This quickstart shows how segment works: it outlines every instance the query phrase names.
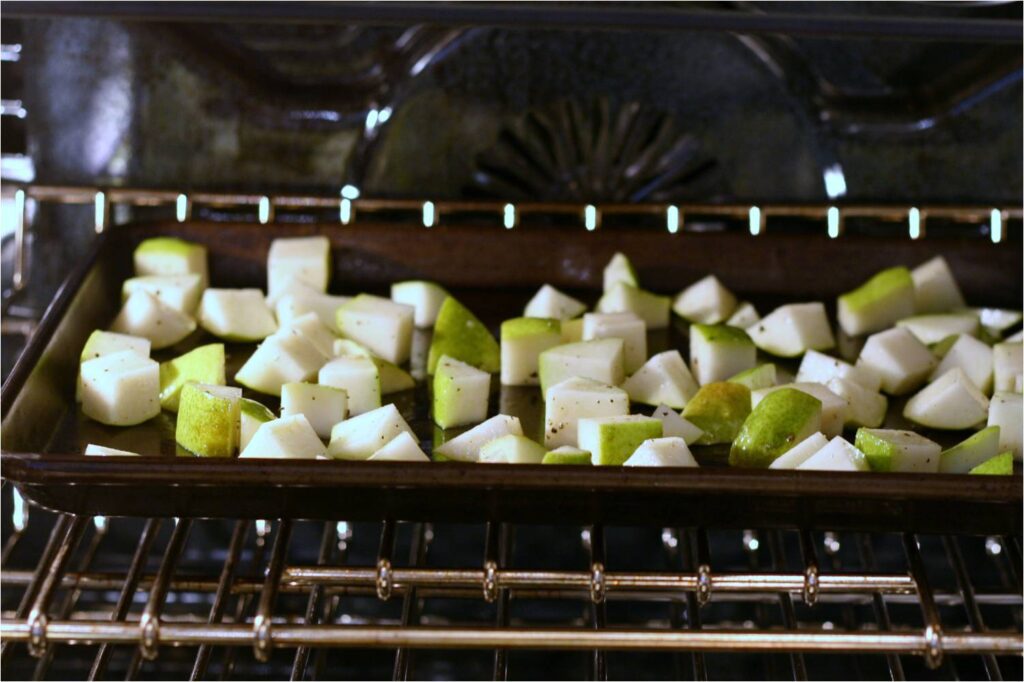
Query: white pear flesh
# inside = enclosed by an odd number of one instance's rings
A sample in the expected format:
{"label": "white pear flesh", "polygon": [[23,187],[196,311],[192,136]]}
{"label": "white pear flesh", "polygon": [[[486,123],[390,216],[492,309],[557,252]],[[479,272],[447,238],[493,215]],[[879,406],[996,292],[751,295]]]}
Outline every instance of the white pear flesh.
{"label": "white pear flesh", "polygon": [[931,428],[953,430],[971,428],[984,421],[989,411],[989,400],[968,378],[959,367],[950,370],[910,398],[904,407],[903,416],[914,422]]}
{"label": "white pear flesh", "polygon": [[770,354],[783,357],[796,357],[809,350],[827,351],[835,346],[835,339],[823,304],[817,302],[782,305],[746,330],[757,347]]}
{"label": "white pear flesh", "polygon": [[868,391],[875,392],[879,391],[881,387],[881,376],[866,366],[856,367],[849,363],[814,350],[809,350],[803,357],[799,366],[795,381],[800,382],[810,382],[826,384],[833,378],[838,378],[857,383]]}
{"label": "white pear flesh", "polygon": [[625,390],[597,381],[580,377],[572,377],[549,388],[545,395],[545,416],[544,443],[549,449],[567,445],[572,446],[577,445],[578,423],[581,418],[613,416],[622,416],[629,413],[629,397]]}
{"label": "white pear flesh", "polygon": [[673,311],[688,321],[703,324],[718,324],[729,318],[737,307],[737,298],[713,275],[709,275],[704,278],[692,284],[677,295],[673,302]]}
{"label": "white pear flesh", "polygon": [[329,438],[333,426],[347,417],[348,409],[348,397],[344,390],[326,385],[298,382],[283,385],[281,393],[281,416],[286,417],[302,414],[320,438]]}
{"label": "white pear flesh", "polygon": [[559,320],[525,317],[508,320],[502,323],[500,333],[501,369],[500,377],[502,385],[519,386],[532,386],[540,384],[539,371],[539,358],[541,353],[562,344],[561,325]]}
{"label": "white pear flesh", "polygon": [[106,355],[81,363],[82,409],[87,416],[101,423],[116,426],[127,426],[139,424],[160,414],[160,399],[159,363],[132,350],[125,350]]}
{"label": "white pear flesh", "polygon": [[973,308],[967,309],[973,314],[977,316],[981,325],[992,337],[999,338],[1008,329],[1020,323],[1024,317],[1024,311],[995,308],[986,308]]}
{"label": "white pear flesh", "polygon": [[111,331],[149,339],[152,349],[160,349],[171,346],[181,341],[195,330],[196,322],[190,317],[164,303],[148,291],[139,289],[126,300],[111,327]]}
{"label": "white pear flesh", "polygon": [[309,381],[329,359],[301,334],[274,334],[263,341],[236,374],[235,381],[257,392],[280,396],[282,385],[289,383]]}
{"label": "white pear flesh", "polygon": [[272,241],[268,253],[268,293],[273,299],[291,280],[300,280],[318,292],[326,292],[329,281],[331,260],[329,239],[324,236],[312,236],[308,237],[278,238]]}
{"label": "white pear flesh", "polygon": [[411,306],[394,302],[389,299],[361,293],[337,310],[337,326],[342,335],[363,345],[376,355],[390,362],[400,365],[409,360],[414,326],[415,309]]}
{"label": "white pear flesh", "polygon": [[424,281],[404,281],[391,284],[391,300],[397,303],[412,306],[414,310],[414,324],[416,328],[433,328],[442,304],[449,294],[444,288],[434,282]]}
{"label": "white pear flesh", "polygon": [[915,473],[935,473],[939,471],[941,445],[913,431],[890,429],[876,429],[862,428],[857,431],[855,446],[864,452],[872,471]]}
{"label": "white pear flesh", "polygon": [[864,472],[869,471],[869,466],[865,455],[851,444],[840,436],[836,436],[825,446],[795,468],[801,470]]}
{"label": "white pear flesh", "polygon": [[771,462],[768,468],[788,470],[797,468],[815,454],[829,444],[828,438],[820,431],[806,438]]}
{"label": "white pear flesh", "polygon": [[303,459],[316,459],[326,454],[325,446],[304,415],[296,414],[261,424],[239,457],[242,458]]}
{"label": "white pear flesh", "polygon": [[94,444],[88,444],[83,453],[88,456],[140,456],[138,453],[111,448]]}
{"label": "white pear flesh", "polygon": [[585,377],[602,383],[619,386],[624,380],[624,342],[619,337],[599,340],[584,341],[557,346],[541,353],[538,361],[541,388],[544,393],[552,386],[572,377]]}
{"label": "white pear flesh", "polygon": [[258,402],[250,399],[243,398],[239,400],[240,414],[240,423],[239,446],[240,451],[244,451],[246,447],[261,424],[277,419],[274,413],[265,406]]}
{"label": "white pear flesh", "polygon": [[929,313],[944,312],[960,308],[965,305],[963,296],[951,271],[948,264],[942,256],[937,256],[913,269],[911,273],[914,289],[914,300],[915,310],[919,313]]}
{"label": "white pear flesh", "polygon": [[122,286],[122,298],[127,299],[131,294],[140,289],[148,291],[168,305],[188,315],[193,314],[199,302],[203,287],[202,277],[198,274],[186,274],[184,275],[157,275],[136,277],[127,279]]}
{"label": "white pear flesh", "polygon": [[484,463],[533,464],[540,464],[547,451],[539,444],[524,436],[510,434],[490,441],[481,447],[479,462]]}
{"label": "white pear flesh", "polygon": [[688,446],[697,442],[703,434],[703,430],[684,418],[673,409],[665,405],[661,405],[650,415],[662,422],[663,437],[682,437]]}
{"label": "white pear flesh", "polygon": [[437,364],[433,380],[432,413],[434,423],[445,429],[479,423],[485,420],[487,414],[491,375],[468,364],[457,360],[446,355],[442,355]]}
{"label": "white pear flesh", "polygon": [[207,331],[217,337],[228,341],[239,342],[250,342],[262,340],[277,331],[277,322],[260,289],[218,289],[210,288],[203,292],[198,313],[199,323]]}
{"label": "white pear flesh", "polygon": [[751,392],[751,405],[752,409],[756,407],[764,397],[773,392],[785,388],[791,388],[799,390],[819,400],[822,405],[820,430],[830,438],[841,434],[848,417],[848,408],[847,401],[822,384],[810,382],[795,382],[756,390]]}
{"label": "white pear flesh", "polygon": [[[131,350],[143,357],[150,358],[151,348],[151,342],[146,338],[113,332],[96,330],[91,333],[84,346],[80,355],[80,363],[116,352]],[[81,402],[81,375],[79,371],[76,381],[76,402]]]}
{"label": "white pear flesh", "polygon": [[888,400],[885,395],[867,388],[853,381],[840,377],[834,377],[825,384],[828,389],[844,400],[847,404],[845,426],[850,426],[876,428],[883,424],[888,409]]}
{"label": "white pear flesh", "polygon": [[856,363],[856,367],[875,372],[881,379],[881,390],[890,395],[902,395],[913,391],[923,383],[937,364],[935,358],[928,348],[907,330],[902,328],[894,328],[869,336]]}
{"label": "white pear flesh", "polygon": [[596,311],[600,313],[632,313],[643,320],[648,329],[662,329],[668,327],[670,315],[670,299],[625,283],[620,282],[610,290],[606,291],[596,305]]}
{"label": "white pear flesh", "polygon": [[587,308],[586,304],[560,291],[551,285],[545,284],[534,295],[527,304],[524,310],[524,317],[531,317],[564,320],[576,318],[583,314]]}
{"label": "white pear flesh", "polygon": [[303,336],[324,356],[333,357],[334,353],[334,345],[337,338],[315,313],[310,312],[293,319],[279,328],[277,334],[281,335],[288,334],[295,334]]}
{"label": "white pear flesh", "polygon": [[346,394],[348,411],[353,415],[360,415],[381,407],[381,387],[379,371],[372,359],[360,357],[341,357],[329,361],[320,368],[317,379],[319,384],[343,390]]}
{"label": "white pear flesh", "polygon": [[1004,342],[995,345],[992,349],[992,365],[994,372],[994,391],[1011,391],[1020,392],[1021,378],[1024,373],[1024,345],[1020,342]]}
{"label": "white pear flesh", "polygon": [[684,439],[679,437],[663,437],[644,441],[623,464],[623,466],[634,467],[699,467]]}
{"label": "white pear flesh", "polygon": [[203,288],[208,282],[207,250],[205,246],[173,237],[155,237],[143,241],[135,250],[133,254],[135,276],[170,276],[198,274],[201,278]]}
{"label": "white pear flesh", "polygon": [[278,325],[282,327],[288,325],[291,321],[308,313],[315,313],[322,323],[334,334],[338,334],[337,321],[337,309],[352,299],[346,296],[334,296],[311,291],[306,293],[288,293],[281,296],[277,299],[274,310]]}
{"label": "white pear flesh", "polygon": [[583,319],[583,340],[588,341],[612,338],[618,338],[623,340],[623,352],[624,372],[629,373],[637,371],[644,363],[647,358],[647,348],[646,327],[642,319],[631,313],[587,313]]}
{"label": "white pear flesh", "polygon": [[988,426],[1000,426],[999,447],[1000,452],[1010,451],[1014,452],[1014,459],[1018,461],[1022,460],[1022,442],[1024,438],[1022,420],[1022,407],[1024,407],[1024,399],[1020,393],[997,392],[992,396],[987,423]]}
{"label": "white pear flesh", "polygon": [[622,384],[622,388],[626,391],[633,402],[650,405],[659,405],[663,404],[681,410],[700,388],[678,350],[671,350],[654,355]]}
{"label": "white pear flesh", "polygon": [[381,448],[403,432],[416,436],[394,404],[389,404],[366,413],[352,417],[336,424],[332,429],[330,442],[327,449],[327,455],[333,458],[349,460],[366,460]]}
{"label": "white pear flesh", "polygon": [[931,345],[937,343],[950,336],[965,334],[976,336],[979,329],[978,317],[971,313],[947,313],[943,314],[917,315],[897,321],[896,326],[906,328],[925,345]]}
{"label": "white pear flesh", "polygon": [[376,451],[368,459],[368,461],[414,462],[429,462],[430,458],[424,453],[416,439],[409,432],[402,432],[387,444]]}
{"label": "white pear flesh", "polygon": [[702,385],[724,380],[754,367],[756,363],[756,348],[748,335],[742,330],[723,325],[692,324],[690,328],[690,367],[697,382]]}
{"label": "white pear flesh", "polygon": [[955,368],[960,368],[980,391],[987,394],[991,392],[993,381],[994,349],[983,342],[966,334],[961,334],[928,378],[933,381]]}
{"label": "white pear flesh", "polygon": [[730,326],[745,329],[758,322],[761,318],[755,307],[750,302],[740,302],[732,314],[724,323]]}
{"label": "white pear flesh", "polygon": [[613,255],[608,264],[604,267],[602,280],[603,284],[603,291],[608,292],[616,285],[620,283],[625,283],[634,286],[639,286],[635,271],[627,256],[618,252]]}
{"label": "white pear flesh", "polygon": [[452,460],[467,462],[474,462],[478,461],[481,448],[492,440],[508,435],[523,435],[522,427],[520,421],[517,417],[499,414],[489,419],[436,448],[435,453]]}

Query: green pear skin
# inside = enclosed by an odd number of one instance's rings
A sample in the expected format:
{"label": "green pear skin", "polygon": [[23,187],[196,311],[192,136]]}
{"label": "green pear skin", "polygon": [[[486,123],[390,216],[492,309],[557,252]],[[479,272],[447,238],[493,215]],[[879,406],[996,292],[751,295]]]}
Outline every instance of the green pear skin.
{"label": "green pear skin", "polygon": [[696,443],[703,444],[731,443],[739,432],[743,423],[751,412],[751,402],[750,389],[741,384],[726,382],[712,382],[701,387],[697,394],[687,403],[682,416],[705,432]]}
{"label": "green pear skin", "polygon": [[820,429],[822,406],[821,401],[797,389],[783,388],[766,395],[744,422],[730,449],[729,462],[730,466],[753,467],[767,467],[778,457]]}

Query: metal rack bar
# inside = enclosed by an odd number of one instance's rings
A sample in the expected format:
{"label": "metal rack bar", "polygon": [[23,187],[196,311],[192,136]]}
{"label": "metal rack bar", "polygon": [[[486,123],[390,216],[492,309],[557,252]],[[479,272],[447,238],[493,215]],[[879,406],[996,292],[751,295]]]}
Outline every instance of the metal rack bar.
{"label": "metal rack bar", "polygon": [[[409,562],[415,566],[421,566],[426,558],[427,547],[424,524],[418,522],[413,529],[413,536],[410,548]],[[404,596],[402,605],[401,626],[406,627],[419,622],[419,598],[415,588],[411,588]],[[411,652],[404,648],[399,648],[396,652],[393,674],[393,680],[405,680],[409,679]]]}
{"label": "metal rack bar", "polygon": [[[139,645],[139,649],[129,668],[128,678],[136,678],[143,659],[154,660],[157,656],[162,637],[160,617],[169,589],[171,580],[191,529],[192,521],[187,519],[177,519],[166,549],[137,628]],[[118,624],[127,627],[127,624]]]}
{"label": "metal rack bar", "polygon": [[[797,630],[797,619],[791,596],[786,592],[780,592],[778,596],[783,625],[788,630]],[[772,566],[774,570],[780,570],[785,568],[784,553],[783,555],[781,533],[777,531],[767,534]],[[808,680],[806,664],[802,655],[796,653],[789,655],[793,672],[794,680]]]}
{"label": "metal rack bar", "polygon": [[940,614],[933,598],[923,561],[922,562],[917,537],[909,533],[903,535],[903,544],[909,567],[917,588],[925,628],[924,635],[927,645],[925,651],[925,661],[929,668],[938,668],[942,663],[944,651],[944,636]]}
{"label": "metal rack bar", "polygon": [[[710,561],[706,531],[702,529],[696,529],[691,536],[691,532],[684,532],[681,536],[684,542],[684,557],[687,568],[700,571],[701,566],[708,566],[706,562]],[[686,596],[687,608],[687,624],[690,632],[700,632],[702,628],[699,593],[687,592]],[[693,658],[694,680],[708,680],[708,674],[705,657],[702,651],[694,651]]]}
{"label": "metal rack bar", "polygon": [[[335,535],[335,526],[330,522],[325,522],[317,561],[318,565],[326,565],[331,559]],[[314,625],[317,621],[317,615],[321,610],[325,589],[321,586],[315,586],[310,592],[305,613],[305,622]],[[292,667],[291,680],[297,680],[304,679],[311,651],[308,647],[298,647]]]}
{"label": "metal rack bar", "polygon": [[[213,624],[221,622],[227,606],[227,601],[231,593],[231,586],[235,576],[237,564],[249,530],[250,524],[248,520],[241,520],[235,523],[226,558],[221,573],[207,623]],[[210,645],[201,645],[197,653],[190,679],[197,680],[205,678],[212,652]]]}
{"label": "metal rack bar", "polygon": [[[602,525],[596,524],[590,530],[588,546],[590,556],[591,568],[590,606],[591,610],[590,616],[592,625],[596,632],[604,631],[608,627],[607,620],[605,576],[605,553],[606,547],[604,529]],[[608,679],[607,656],[604,650],[595,648],[592,655],[592,679],[602,681]]]}
{"label": "metal rack bar", "polygon": [[[500,544],[495,566],[495,577],[494,582],[497,592],[496,628],[505,628],[509,627],[510,612],[511,590],[501,586],[497,576],[497,569],[506,566],[512,556],[513,546],[513,536],[511,527],[505,524],[500,524],[498,535]],[[495,653],[492,679],[499,681],[508,680],[509,669],[508,652],[503,649],[497,649]]]}
{"label": "metal rack bar", "polygon": [[[986,629],[982,615],[974,598],[974,591],[969,578],[959,543],[953,538],[949,536],[943,536],[943,543],[950,563],[953,568],[959,590],[963,598],[963,604],[971,629],[978,632],[985,632]],[[982,658],[989,679],[996,680],[1002,680],[1002,675],[997,662],[993,656],[985,654]]]}
{"label": "metal rack bar", "polygon": [[254,655],[258,661],[265,662],[269,660],[273,642],[272,622],[274,605],[277,598],[281,575],[285,567],[293,523],[292,519],[282,519],[279,524],[259,601],[256,613],[252,624]]}

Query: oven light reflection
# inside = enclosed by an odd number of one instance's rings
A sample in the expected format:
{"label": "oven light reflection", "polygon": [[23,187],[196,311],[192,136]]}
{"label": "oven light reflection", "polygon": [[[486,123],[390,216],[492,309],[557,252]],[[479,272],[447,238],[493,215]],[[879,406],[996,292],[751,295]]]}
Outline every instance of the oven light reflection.
{"label": "oven light reflection", "polygon": [[187,195],[183,194],[179,194],[176,199],[176,218],[178,222],[184,222],[187,220],[189,212],[189,201]]}
{"label": "oven light reflection", "polygon": [[436,215],[434,202],[429,201],[423,202],[422,215],[422,220],[425,227],[430,228],[435,225]]}
{"label": "oven light reflection", "polygon": [[511,230],[516,226],[517,220],[516,207],[510,203],[504,206],[503,216],[504,228]]}
{"label": "oven light reflection", "polygon": [[107,209],[107,199],[105,193],[101,191],[96,193],[95,198],[94,223],[96,233],[102,233],[106,227],[108,214]]}
{"label": "oven light reflection", "polygon": [[1003,226],[1002,213],[997,209],[992,209],[990,215],[990,238],[993,243],[998,243],[1002,241],[1003,235]]}
{"label": "oven light reflection", "polygon": [[756,236],[762,232],[764,225],[763,217],[761,209],[756,206],[752,206],[749,211],[749,230],[751,235]]}
{"label": "oven light reflection", "polygon": [[919,239],[921,236],[921,227],[920,212],[917,207],[912,207],[909,211],[908,215],[909,233],[909,237],[913,240]]}
{"label": "oven light reflection", "polygon": [[350,225],[352,214],[352,203],[350,199],[346,198],[342,198],[340,202],[339,213],[340,222],[344,225]]}
{"label": "oven light reflection", "polygon": [[846,195],[847,191],[847,187],[843,170],[839,164],[834,164],[824,170],[824,175],[823,175],[826,193],[829,199],[835,199]]}
{"label": "oven light reflection", "polygon": [[596,206],[589,204],[585,206],[584,215],[584,223],[587,231],[594,231],[597,229],[598,215]]}
{"label": "oven light reflection", "polygon": [[666,221],[667,229],[670,234],[674,234],[678,233],[680,226],[680,213],[678,207],[673,205],[669,205],[666,211]]}
{"label": "oven light reflection", "polygon": [[840,233],[840,222],[839,220],[840,216],[839,209],[832,205],[827,212],[828,236],[834,239],[838,237]]}

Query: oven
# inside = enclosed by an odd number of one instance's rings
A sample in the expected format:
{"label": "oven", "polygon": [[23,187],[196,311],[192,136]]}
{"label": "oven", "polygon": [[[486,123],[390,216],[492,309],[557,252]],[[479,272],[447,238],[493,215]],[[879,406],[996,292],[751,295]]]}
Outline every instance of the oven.
{"label": "oven", "polygon": [[[274,3],[10,3],[2,21],[4,478],[2,494],[2,673],[12,679],[590,678],[595,679],[1020,679],[1022,646],[1020,475],[983,485],[950,477],[881,476],[869,489],[832,478],[710,469],[697,485],[643,472],[568,475],[433,463],[405,469],[358,466],[323,474],[309,467],[232,470],[229,464],[146,461],[113,468],[66,454],[91,433],[55,397],[75,375],[65,346],[111,318],[132,247],[150,235],[180,235],[209,245],[213,280],[229,287],[259,283],[270,238],[328,234],[336,253],[333,292],[381,291],[398,278],[430,277],[460,293],[492,328],[517,311],[540,283],[550,282],[593,302],[609,255],[626,251],[646,285],[666,295],[712,271],[765,309],[802,298],[831,300],[883,267],[945,256],[971,304],[1021,308],[1021,5],[1017,3]],[[537,398],[503,391],[496,407],[536,414]],[[132,441],[159,451],[167,440],[156,427]],[[417,434],[430,441],[433,426],[411,406]]]}

